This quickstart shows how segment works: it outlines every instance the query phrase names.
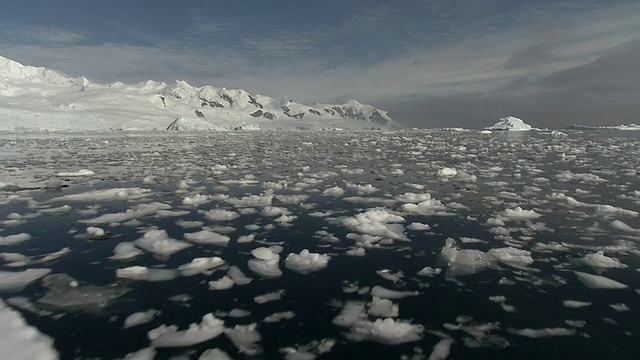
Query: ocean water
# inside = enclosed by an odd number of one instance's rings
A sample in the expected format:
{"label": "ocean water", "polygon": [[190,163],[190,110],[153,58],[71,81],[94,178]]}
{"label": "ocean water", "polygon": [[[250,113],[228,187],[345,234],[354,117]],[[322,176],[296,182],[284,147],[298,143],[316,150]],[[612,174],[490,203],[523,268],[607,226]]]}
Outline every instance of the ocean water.
{"label": "ocean water", "polygon": [[[0,136],[0,237],[26,233],[30,238],[17,244],[0,244],[0,252],[25,254],[32,263],[12,264],[9,255],[0,256],[0,271],[48,268],[51,274],[68,274],[96,300],[114,289],[119,293],[107,306],[72,306],[70,298],[53,307],[41,302],[48,292],[45,276],[18,289],[0,291],[1,299],[26,298],[35,310],[13,305],[30,325],[52,338],[55,349],[63,359],[123,358],[128,354],[152,345],[148,331],[172,323],[181,331],[210,313],[223,320],[226,329],[255,323],[260,340],[241,350],[224,334],[195,345],[156,349],[156,359],[179,357],[196,359],[207,349],[220,348],[232,358],[293,358],[311,354],[325,359],[428,358],[438,342],[450,339],[449,359],[499,359],[638,358],[640,267],[640,180],[640,138],[633,132],[508,133],[434,132],[242,132],[195,134]],[[135,241],[155,230],[164,230],[169,237],[192,245],[167,257],[147,251],[127,262],[108,260],[117,244]],[[117,278],[116,270],[134,266],[174,270],[197,257],[220,257],[226,264],[192,276],[180,276],[162,282]],[[398,309],[385,326],[367,327],[387,317],[371,313],[372,291],[375,286],[405,293],[406,297],[390,299]],[[250,270],[251,250],[266,246],[279,253],[280,277],[266,277]],[[331,257],[326,265],[302,274],[287,267],[287,256],[306,250]],[[210,290],[208,282],[223,278],[230,266],[238,266],[253,281],[224,290]],[[226,244],[201,244],[190,242],[187,235],[204,229],[229,236]],[[364,308],[347,327],[333,321],[350,302],[363,303]],[[156,309],[159,314],[147,323],[123,329],[124,320],[132,313]],[[281,299],[259,304],[253,297],[282,290]],[[263,319],[280,312],[294,312],[292,318],[270,323]],[[42,256],[66,248],[71,250],[56,260],[39,262]],[[236,215],[223,219],[213,215],[216,208]],[[91,237],[89,226],[105,230],[104,236]],[[243,318],[228,316],[234,308],[248,311]],[[430,277],[419,274],[426,266],[439,270]],[[312,344],[332,343],[324,352]],[[73,174],[82,169],[92,170],[92,175]],[[584,302],[585,307],[576,307],[566,300]],[[237,241],[251,234],[253,242]],[[202,222],[186,228],[184,221]],[[199,195],[202,203],[190,204]],[[351,256],[357,249],[365,256]]]}

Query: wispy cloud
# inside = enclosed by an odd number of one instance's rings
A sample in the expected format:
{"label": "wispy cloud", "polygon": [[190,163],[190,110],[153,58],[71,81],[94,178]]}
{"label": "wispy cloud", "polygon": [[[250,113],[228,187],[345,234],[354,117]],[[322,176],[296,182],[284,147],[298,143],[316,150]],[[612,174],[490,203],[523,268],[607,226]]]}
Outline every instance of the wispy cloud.
{"label": "wispy cloud", "polygon": [[79,43],[88,38],[83,34],[55,27],[39,26],[30,26],[11,24],[6,24],[0,27],[0,38],[4,38],[0,42],[9,43],[25,43],[47,45],[67,45]]}

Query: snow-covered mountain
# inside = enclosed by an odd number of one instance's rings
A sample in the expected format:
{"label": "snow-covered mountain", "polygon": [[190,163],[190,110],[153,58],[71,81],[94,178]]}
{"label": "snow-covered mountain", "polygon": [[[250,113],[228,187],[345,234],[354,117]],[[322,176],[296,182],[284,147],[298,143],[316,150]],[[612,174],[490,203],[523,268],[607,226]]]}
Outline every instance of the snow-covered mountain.
{"label": "snow-covered mountain", "polygon": [[130,85],[118,82],[110,84],[95,84],[83,77],[70,78],[48,69],[24,65],[0,56],[0,130],[21,131],[93,131],[124,130],[217,130],[290,128],[313,129],[343,129],[400,128],[385,111],[351,100],[344,104],[324,104],[304,105],[287,99],[279,100],[263,95],[253,95],[243,90],[234,90],[209,86],[195,87],[184,81],[167,84],[163,82],[148,81]]}
{"label": "snow-covered mountain", "polygon": [[600,126],[592,126],[575,124],[570,126],[569,129],[574,130],[629,130],[640,131],[640,125],[635,124],[631,123],[633,124],[618,125],[604,126],[606,125]]}
{"label": "snow-covered mountain", "polygon": [[497,131],[495,130],[510,131],[525,131],[536,130],[531,125],[527,124],[521,119],[512,116],[508,116],[499,120],[496,124],[485,128],[486,130]]}

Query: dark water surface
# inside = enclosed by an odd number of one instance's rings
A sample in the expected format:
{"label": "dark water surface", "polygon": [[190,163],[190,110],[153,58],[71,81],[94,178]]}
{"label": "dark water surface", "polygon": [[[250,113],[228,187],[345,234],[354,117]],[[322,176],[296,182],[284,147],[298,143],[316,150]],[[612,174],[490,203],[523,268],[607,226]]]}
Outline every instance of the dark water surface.
{"label": "dark water surface", "polygon": [[[640,297],[640,216],[640,138],[634,133],[570,133],[566,136],[545,133],[493,134],[434,132],[354,133],[259,132],[168,136],[24,136],[0,138],[1,184],[12,184],[0,190],[0,220],[20,218],[23,223],[0,222],[0,237],[27,232],[32,238],[20,244],[0,246],[0,252],[24,254],[33,258],[69,247],[72,252],[56,261],[16,267],[0,264],[2,272],[48,267],[52,274],[66,273],[82,284],[131,289],[105,308],[49,308],[37,302],[48,292],[39,279],[20,291],[0,293],[1,298],[25,297],[49,315],[17,309],[31,326],[52,337],[62,359],[124,358],[127,354],[151,345],[147,332],[163,324],[174,324],[183,330],[209,312],[224,320],[225,328],[256,323],[261,351],[252,357],[239,351],[225,334],[200,344],[172,349],[157,349],[157,360],[180,356],[196,359],[207,349],[220,348],[234,358],[285,358],[282,349],[325,339],[336,340],[330,352],[316,355],[325,359],[428,358],[434,346],[445,337],[453,339],[449,359],[510,359],[639,358]],[[368,289],[376,286],[419,294],[391,301],[400,307],[397,318],[421,326],[420,339],[393,345],[380,343],[374,338],[353,341],[353,329],[331,323],[347,301],[372,302]],[[228,245],[195,244],[166,258],[147,252],[126,263],[109,260],[117,243],[134,241],[153,228],[165,230],[170,238],[185,241],[185,234],[230,225]],[[116,270],[130,266],[175,269],[197,257],[220,256],[227,264],[210,272],[156,282],[117,279]],[[276,244],[282,247],[279,264],[283,276],[268,279],[252,272],[247,265],[252,249]],[[326,267],[305,275],[285,267],[286,256],[303,250],[331,256]],[[119,213],[153,202],[165,203],[173,211],[187,211],[176,217],[158,210],[119,223],[95,221],[100,215]],[[240,268],[253,282],[225,290],[210,290],[207,282],[220,279],[232,264]],[[137,189],[143,196],[124,195],[75,201],[64,196],[114,188]],[[589,288],[574,271],[606,277],[628,286],[621,289]],[[510,248],[528,251],[533,262],[507,262],[494,259],[490,249]],[[160,315],[144,325],[122,329],[127,315],[151,309],[160,310]],[[285,208],[295,219],[283,223],[264,213],[268,206]],[[211,220],[205,213],[213,208],[234,211],[240,216],[232,220]],[[614,268],[583,261],[598,252],[622,266]],[[527,336],[522,330],[563,329],[564,336]],[[284,289],[281,299],[257,305],[253,297]],[[262,322],[268,315],[292,310],[296,316],[276,323]],[[457,260],[446,259],[441,253],[448,238],[454,239]],[[103,239],[87,239],[86,231],[91,225],[109,232]],[[478,250],[483,261],[462,263],[466,250]],[[182,203],[198,194],[214,197],[197,206]],[[241,198],[254,194],[270,200],[253,206]],[[565,299],[589,302],[589,306],[578,308],[563,306]],[[233,308],[251,312],[243,319],[225,316]],[[426,266],[443,270],[431,277],[417,275]],[[377,272],[386,269],[400,278],[395,283],[380,276]],[[89,168],[95,176],[56,175]],[[180,226],[178,220],[201,221],[203,226],[188,228]],[[412,230],[411,223],[429,224],[431,230]],[[240,236],[254,234],[254,242],[237,243]],[[366,256],[349,256],[347,251],[361,248]],[[291,204],[284,195],[307,195]],[[371,242],[363,241],[361,235],[381,235]],[[442,175],[445,168],[457,170],[455,177]],[[436,202],[420,204],[427,192]],[[375,321],[376,317],[362,313],[361,321]],[[185,301],[169,300],[176,295],[189,295]],[[322,193],[339,186],[344,193]],[[385,221],[384,216],[400,216],[400,220]],[[495,297],[504,296],[504,309]]]}

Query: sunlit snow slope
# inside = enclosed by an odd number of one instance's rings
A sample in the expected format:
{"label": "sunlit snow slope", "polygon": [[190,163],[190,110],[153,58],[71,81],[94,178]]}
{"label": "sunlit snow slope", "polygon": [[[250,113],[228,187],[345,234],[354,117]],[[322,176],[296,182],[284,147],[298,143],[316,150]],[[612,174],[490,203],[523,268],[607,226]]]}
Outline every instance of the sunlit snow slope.
{"label": "sunlit snow slope", "polygon": [[322,104],[304,105],[286,99],[278,100],[262,95],[253,95],[243,90],[233,90],[211,86],[195,87],[184,81],[177,81],[173,84],[151,81],[130,85],[118,82],[110,84],[95,84],[83,77],[71,78],[41,67],[27,66],[0,56],[0,131],[47,131],[176,130],[199,131],[243,129],[248,130],[279,128],[322,129],[343,129],[400,128],[386,112],[353,100],[341,105]]}

